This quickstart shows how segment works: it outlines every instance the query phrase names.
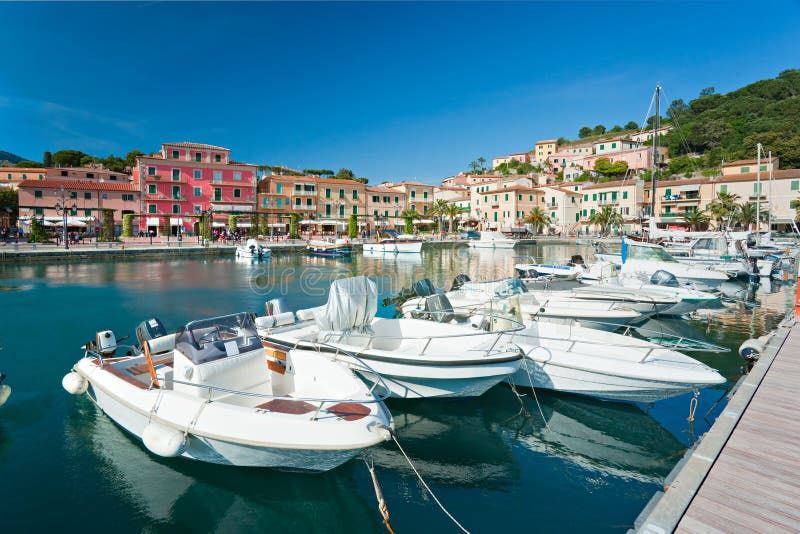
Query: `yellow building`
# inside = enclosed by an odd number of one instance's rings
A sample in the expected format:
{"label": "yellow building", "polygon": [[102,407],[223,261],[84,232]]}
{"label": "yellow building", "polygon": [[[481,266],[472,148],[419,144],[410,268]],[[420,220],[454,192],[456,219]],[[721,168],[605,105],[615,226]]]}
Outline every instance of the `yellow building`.
{"label": "yellow building", "polygon": [[641,218],[646,216],[646,202],[644,193],[645,182],[641,180],[630,179],[586,185],[581,188],[583,197],[580,215],[580,226],[585,233],[589,233],[591,225],[589,221],[591,215],[607,206],[623,216],[624,224],[622,230],[627,231],[639,230]]}
{"label": "yellow building", "polygon": [[551,156],[557,152],[557,140],[542,140],[536,142],[534,150],[531,156],[531,160],[540,164],[544,164],[548,162]]}

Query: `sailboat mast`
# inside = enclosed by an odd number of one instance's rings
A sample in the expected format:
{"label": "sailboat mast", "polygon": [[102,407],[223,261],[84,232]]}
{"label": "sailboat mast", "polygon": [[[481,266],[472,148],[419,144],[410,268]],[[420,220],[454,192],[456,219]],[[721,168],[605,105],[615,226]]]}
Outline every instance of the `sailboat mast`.
{"label": "sailboat mast", "polygon": [[772,216],[771,207],[772,196],[773,174],[772,170],[773,170],[772,158],[771,149],[768,153],[769,175],[769,179],[768,196],[767,200],[768,204],[768,225],[767,232],[771,232]]}
{"label": "sailboat mast", "polygon": [[653,164],[651,180],[651,190],[650,219],[648,240],[652,240],[655,228],[656,229],[655,216],[657,171],[658,159],[658,134],[660,118],[660,99],[661,85],[656,85],[655,96],[655,117],[653,135]]}
{"label": "sailboat mast", "polygon": [[761,160],[762,144],[758,142],[757,147],[757,174],[756,197],[756,235],[757,237],[760,230],[760,209],[761,187],[761,168],[760,164]]}

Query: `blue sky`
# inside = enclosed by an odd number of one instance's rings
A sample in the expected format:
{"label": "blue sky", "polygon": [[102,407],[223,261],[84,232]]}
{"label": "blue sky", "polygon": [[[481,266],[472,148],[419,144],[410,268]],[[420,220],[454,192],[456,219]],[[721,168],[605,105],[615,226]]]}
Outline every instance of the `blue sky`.
{"label": "blue sky", "polygon": [[308,168],[350,168],[374,182],[414,178],[432,183],[466,168],[472,159],[531,149],[537,138],[575,137],[580,126],[643,120],[656,82],[664,86],[666,99],[692,99],[707,85],[724,92],[800,65],[799,3],[675,2],[557,2],[522,3],[241,3],[139,2],[116,4],[0,3],[0,51],[0,148],[38,161],[44,151],[71,148],[98,155],[122,155],[133,148],[154,152],[161,142],[186,140],[230,146],[234,160]]}

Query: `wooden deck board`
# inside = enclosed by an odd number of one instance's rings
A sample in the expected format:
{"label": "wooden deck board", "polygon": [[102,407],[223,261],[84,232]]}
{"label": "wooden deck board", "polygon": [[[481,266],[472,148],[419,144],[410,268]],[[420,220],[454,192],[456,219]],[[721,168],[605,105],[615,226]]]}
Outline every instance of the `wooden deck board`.
{"label": "wooden deck board", "polygon": [[797,391],[800,384],[800,327],[795,326],[786,339],[732,433],[685,512],[675,531],[683,533],[752,532],[788,533],[800,531],[800,412],[797,401]]}

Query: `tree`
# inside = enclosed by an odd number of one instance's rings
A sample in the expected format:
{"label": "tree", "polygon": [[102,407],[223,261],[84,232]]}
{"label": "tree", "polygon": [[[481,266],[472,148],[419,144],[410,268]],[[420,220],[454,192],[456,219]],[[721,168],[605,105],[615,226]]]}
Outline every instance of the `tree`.
{"label": "tree", "polygon": [[593,132],[591,128],[587,126],[582,126],[584,127],[581,127],[578,134],[581,139],[591,136]]}
{"label": "tree", "polygon": [[765,210],[761,210],[761,213],[757,215],[756,203],[751,202],[746,202],[739,205],[738,210],[734,216],[735,221],[742,225],[744,227],[748,229],[757,222],[757,216],[762,222],[768,220],[768,212]]}
{"label": "tree", "polygon": [[348,222],[348,236],[352,239],[358,237],[358,222],[356,214],[350,214]]}
{"label": "tree", "polygon": [[639,126],[637,122],[633,121],[629,121],[629,122],[625,124],[624,128],[626,129],[624,130],[635,130],[639,129]]}
{"label": "tree", "polygon": [[796,199],[791,201],[790,202],[790,208],[794,209],[796,213],[795,218],[796,221],[800,221],[800,200]]}
{"label": "tree", "polygon": [[9,227],[14,227],[16,225],[18,210],[18,189],[0,188],[0,212],[5,212],[8,216]]}
{"label": "tree", "polygon": [[623,131],[623,130],[622,126],[618,125],[616,125],[611,128],[610,133],[618,133]]}
{"label": "tree", "polygon": [[478,173],[481,166],[479,162],[476,160],[472,161],[468,165],[471,171],[476,174]]}
{"label": "tree", "polygon": [[559,137],[557,141],[557,146],[560,146],[565,145],[569,143],[569,140],[563,137]]}
{"label": "tree", "polygon": [[624,222],[622,215],[614,210],[611,206],[603,206],[600,210],[595,212],[590,215],[589,220],[589,224],[600,226],[603,233],[608,233],[610,229],[615,226],[620,227]]}
{"label": "tree", "polygon": [[303,169],[304,174],[320,176],[334,176],[334,171],[330,169]]}
{"label": "tree", "polygon": [[229,231],[233,233],[234,232],[238,229],[238,217],[232,214],[228,216],[228,227]]}
{"label": "tree", "polygon": [[700,97],[709,96],[715,93],[715,89],[712,85],[708,87],[704,88],[700,91],[699,96]]}
{"label": "tree", "polygon": [[477,161],[480,167],[481,172],[485,172],[486,169],[485,168],[486,159],[482,156],[478,158]]}
{"label": "tree", "polygon": [[338,172],[336,173],[335,178],[339,179],[354,180],[356,177],[353,171],[349,169],[344,168],[340,168]]}
{"label": "tree", "polygon": [[626,161],[622,160],[613,163],[606,157],[596,159],[594,166],[594,170],[605,177],[612,177],[624,175],[628,169],[628,165]]}
{"label": "tree", "polygon": [[406,234],[412,234],[414,229],[413,226],[413,221],[420,218],[419,213],[415,210],[407,209],[400,213],[400,218],[404,220],[405,226],[404,230]]}
{"label": "tree", "polygon": [[454,221],[455,217],[461,213],[461,209],[457,204],[451,203],[447,204],[443,210],[443,215],[449,217],[449,224],[448,229],[451,233],[455,231],[454,225]]}
{"label": "tree", "polygon": [[678,118],[690,109],[688,105],[681,99],[677,99],[672,101],[667,110],[667,114],[670,119],[675,120],[677,116]]}
{"label": "tree", "polygon": [[144,156],[145,154],[138,150],[134,149],[126,154],[124,162],[125,166],[129,169],[133,169],[136,165],[136,158],[139,156]]}
{"label": "tree", "polygon": [[300,214],[294,212],[290,213],[289,220],[289,235],[291,239],[299,239],[299,230]]}
{"label": "tree", "polygon": [[541,230],[551,223],[551,219],[543,209],[539,207],[534,207],[529,214],[527,214],[523,220],[524,223],[532,225],[534,228],[534,234],[539,234]]}
{"label": "tree", "polygon": [[445,214],[445,210],[448,205],[447,201],[443,199],[435,199],[428,214],[432,216],[437,218],[438,223],[438,227],[441,229],[443,227],[442,222]]}
{"label": "tree", "polygon": [[53,166],[53,157],[50,151],[45,151],[43,155],[43,163],[44,167],[49,168]]}
{"label": "tree", "polygon": [[16,163],[13,167],[20,168],[38,168],[43,166],[42,163],[30,160],[23,159]]}
{"label": "tree", "polygon": [[687,211],[682,217],[683,221],[690,227],[690,230],[697,231],[706,228],[711,218],[706,214],[704,210],[693,210],[691,211]]}
{"label": "tree", "polygon": [[109,208],[105,208],[101,210],[101,215],[102,219],[101,228],[99,239],[101,241],[116,241],[115,229],[114,210]]}
{"label": "tree", "polygon": [[52,155],[54,166],[63,167],[77,167],[81,166],[81,159],[88,156],[79,150],[61,150]]}
{"label": "tree", "polygon": [[593,128],[592,133],[594,135],[602,135],[606,133],[606,129],[604,125],[600,124],[598,124]]}
{"label": "tree", "polygon": [[41,219],[34,216],[30,219],[30,227],[31,233],[29,239],[30,242],[35,243],[43,243],[47,241],[47,238],[43,224],[43,216]]}
{"label": "tree", "polygon": [[134,214],[123,214],[122,235],[124,237],[133,237],[133,222]]}

